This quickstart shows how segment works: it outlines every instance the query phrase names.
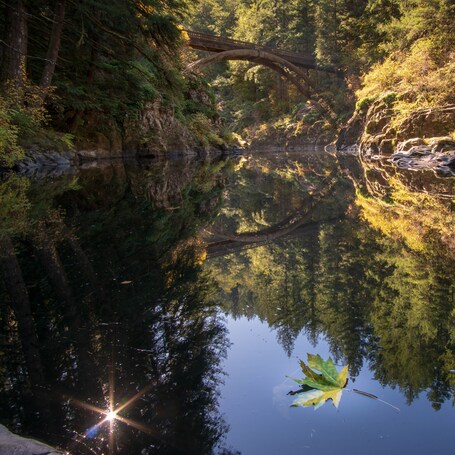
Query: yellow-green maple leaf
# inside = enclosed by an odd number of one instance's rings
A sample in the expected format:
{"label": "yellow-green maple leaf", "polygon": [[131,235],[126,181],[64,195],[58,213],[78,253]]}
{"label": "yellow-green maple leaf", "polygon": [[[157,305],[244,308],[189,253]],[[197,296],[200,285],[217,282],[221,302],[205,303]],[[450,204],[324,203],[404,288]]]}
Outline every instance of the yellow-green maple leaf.
{"label": "yellow-green maple leaf", "polygon": [[[294,380],[305,388],[311,388],[298,395],[297,399],[292,404],[292,406],[304,406],[302,407],[314,406],[316,410],[323,405],[330,398],[337,409],[342,395],[342,389],[347,385],[348,370],[348,366],[343,367],[339,373],[330,357],[326,362],[319,355],[315,356],[308,353],[308,366],[302,361],[300,361],[301,369],[305,376],[302,380]],[[322,374],[317,374],[314,370],[318,371]]]}

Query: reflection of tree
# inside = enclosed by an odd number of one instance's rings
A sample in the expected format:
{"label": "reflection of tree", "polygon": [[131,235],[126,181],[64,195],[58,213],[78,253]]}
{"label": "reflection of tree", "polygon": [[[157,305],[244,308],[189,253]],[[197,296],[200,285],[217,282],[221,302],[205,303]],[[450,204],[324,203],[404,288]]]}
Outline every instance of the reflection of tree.
{"label": "reflection of tree", "polygon": [[356,377],[362,366],[370,333],[369,327],[366,323],[370,306],[369,295],[372,286],[367,277],[368,263],[374,250],[372,245],[361,241],[357,236],[359,225],[352,218],[335,225],[330,226],[320,234],[320,259],[317,270],[316,305],[323,329],[326,334],[332,351],[337,359],[343,357],[350,366],[350,373]]}
{"label": "reflection of tree", "polygon": [[[366,223],[361,225],[358,249],[372,248],[364,257],[361,264],[367,271],[364,296],[369,303],[367,312],[363,312],[365,324],[370,325],[373,338],[368,340],[369,357],[377,378],[385,385],[397,386],[401,388],[410,402],[424,390],[429,389],[428,397],[437,409],[450,395],[447,370],[442,361],[453,348],[453,344],[450,340],[450,315],[454,310],[453,292],[454,252],[449,243],[450,231],[453,227],[453,217],[443,199],[428,192],[429,184],[425,192],[415,188],[416,183],[413,179],[408,187],[402,177],[398,178],[389,176],[387,181],[379,179],[373,182],[371,173],[367,183],[376,190],[372,193],[362,193],[360,184],[357,194],[357,204]],[[443,193],[448,190],[438,183],[438,191]]]}
{"label": "reflection of tree", "polygon": [[[328,340],[333,356],[350,364],[350,374],[356,376],[367,360],[382,384],[400,387],[410,401],[428,388],[428,397],[436,408],[454,392],[455,376],[447,372],[455,366],[453,317],[455,306],[453,299],[454,256],[453,251],[453,214],[445,200],[450,191],[450,184],[437,183],[436,196],[429,193],[430,183],[427,179],[419,183],[415,176],[408,187],[403,178],[380,174],[380,179],[372,181],[373,174],[368,171],[368,188],[374,188],[373,193],[363,192],[362,180],[356,179],[356,193],[342,184],[337,187],[331,201],[321,201],[315,220],[322,220],[327,213],[343,215],[337,222],[320,222],[290,237],[285,237],[274,243],[212,259],[207,266],[217,279],[225,308],[235,316],[259,317],[277,330],[278,339],[288,354],[292,351],[296,337],[303,331],[314,341],[320,333]],[[224,208],[224,226],[250,226],[258,207],[236,206],[237,200],[230,197],[228,206]],[[244,173],[243,185],[261,194],[270,193],[267,177],[250,185]],[[278,175],[284,178],[283,186],[289,185],[286,172],[275,173],[273,186],[279,200]],[[345,156],[344,165],[349,164],[350,175],[362,175]],[[271,215],[263,212],[262,219],[271,219]],[[301,200],[308,196],[303,186]],[[243,190],[236,187],[234,196]],[[303,181],[316,181],[314,176]]]}
{"label": "reflection of tree", "polygon": [[4,235],[0,240],[0,269],[4,278],[5,287],[9,298],[9,303],[14,313],[18,326],[18,331],[23,353],[26,361],[31,388],[42,386],[44,376],[35,321],[32,314],[29,296],[19,263],[14,248],[14,246],[9,236]]}
{"label": "reflection of tree", "polygon": [[444,362],[454,350],[451,322],[455,304],[453,297],[455,252],[453,242],[453,228],[455,219],[448,200],[453,189],[453,182],[429,178],[428,172],[415,174],[367,164],[365,170],[366,179],[358,184],[357,202],[361,210],[361,215],[376,232],[380,249],[371,268],[371,276],[377,282],[370,319],[375,336],[379,339],[379,348],[373,357],[373,363],[376,375],[382,383],[400,387],[410,402],[426,389],[430,389],[428,396],[436,409],[451,395],[448,370],[454,366]]}
{"label": "reflection of tree", "polygon": [[[109,396],[108,365],[114,365],[116,405],[134,395],[143,387],[149,387],[144,395],[121,414],[147,427],[146,433],[119,423],[116,430],[116,453],[211,453],[227,429],[217,409],[217,389],[220,379],[219,363],[226,350],[226,335],[213,302],[210,282],[200,269],[202,253],[198,242],[186,241],[216,210],[221,189],[218,181],[219,163],[202,167],[190,165],[187,179],[181,182],[179,207],[171,210],[160,201],[157,205],[148,191],[147,176],[135,168],[122,173],[108,168],[104,173],[91,171],[80,176],[78,188],[72,187],[56,193],[53,188],[45,197],[46,184],[39,183],[40,191],[36,194],[32,185],[29,197],[37,196],[39,204],[34,204],[26,220],[31,229],[8,231],[12,237],[2,237],[3,278],[16,277],[15,294],[0,305],[2,341],[21,339],[25,362],[17,366],[17,352],[5,352],[2,361],[0,404],[2,419],[20,427],[22,431],[48,440],[82,454],[101,449],[109,439],[105,427],[91,440],[79,438],[98,417],[86,410],[71,406],[69,396],[106,410]],[[39,396],[34,386],[39,385],[42,396],[52,409],[53,421],[30,419],[36,411],[45,412],[43,402],[34,407],[26,397]],[[17,309],[17,302],[28,303],[30,308],[16,312],[11,319],[6,303]],[[13,372],[19,368],[28,381]],[[111,189],[95,186],[100,180]],[[57,200],[64,211],[53,208]],[[21,246],[14,252],[12,241]],[[10,289],[6,287],[0,290],[2,295]]]}
{"label": "reflection of tree", "polygon": [[[324,295],[324,282],[329,276],[319,273],[321,261],[334,263],[333,269],[337,274],[335,280],[342,277],[346,270],[338,270],[336,264],[339,259],[337,234],[340,228],[339,222],[333,230],[331,225],[342,216],[353,197],[352,187],[341,176],[335,180],[331,179],[335,168],[332,156],[319,154],[306,156],[295,162],[290,161],[282,163],[276,170],[267,159],[251,160],[238,178],[244,183],[233,187],[233,196],[228,196],[224,211],[224,215],[218,223],[227,226],[236,225],[240,232],[234,238],[254,238],[254,234],[241,232],[251,225],[260,206],[263,220],[270,220],[277,216],[276,208],[283,202],[287,210],[278,212],[283,220],[294,219],[297,212],[305,222],[299,224],[299,230],[284,230],[286,235],[278,235],[271,238],[275,243],[231,255],[219,260],[213,260],[210,266],[218,277],[225,301],[234,300],[234,315],[259,316],[277,329],[278,337],[288,353],[292,351],[295,338],[304,329],[314,342],[321,331],[322,306],[327,314],[332,303],[330,294]],[[253,204],[254,200],[245,196],[246,204],[243,203],[243,186],[258,193],[274,195],[266,206]],[[265,228],[256,225],[257,235],[280,225],[275,219],[273,226]],[[229,222],[229,216],[235,219],[235,223]],[[256,173],[260,174],[262,178],[258,180]],[[246,184],[249,179],[253,184]],[[288,207],[289,200],[293,206]]]}

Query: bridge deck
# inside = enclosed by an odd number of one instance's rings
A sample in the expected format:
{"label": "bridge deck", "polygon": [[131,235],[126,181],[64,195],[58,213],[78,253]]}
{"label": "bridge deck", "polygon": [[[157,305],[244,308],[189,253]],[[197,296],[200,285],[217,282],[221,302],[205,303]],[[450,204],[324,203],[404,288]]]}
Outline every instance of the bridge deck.
{"label": "bridge deck", "polygon": [[189,38],[189,46],[193,49],[217,53],[229,50],[244,49],[256,49],[274,54],[283,58],[297,66],[310,69],[316,69],[316,62],[312,55],[308,53],[299,53],[270,47],[255,45],[257,44],[242,41],[220,37],[198,32],[186,31]]}

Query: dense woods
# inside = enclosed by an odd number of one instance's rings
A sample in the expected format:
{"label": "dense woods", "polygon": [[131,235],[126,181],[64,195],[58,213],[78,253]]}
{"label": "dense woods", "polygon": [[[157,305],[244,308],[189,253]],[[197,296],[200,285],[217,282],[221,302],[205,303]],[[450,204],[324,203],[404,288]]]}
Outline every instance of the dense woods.
{"label": "dense woods", "polygon": [[[318,92],[335,111],[337,118],[329,117],[313,99],[308,100],[291,84],[269,69],[246,62],[221,63],[207,70],[206,76],[218,96],[217,108],[225,128],[241,134],[266,134],[271,125],[275,130],[292,131],[293,135],[311,136],[312,132],[329,140],[353,112],[356,102],[360,105],[391,91],[404,94],[396,108],[402,111],[454,102],[454,29],[455,6],[451,0],[361,0],[294,0],[290,1],[210,0],[196,3],[183,0],[151,0],[147,1],[117,0],[113,2],[60,0],[45,2],[30,0],[15,0],[3,4],[0,19],[1,50],[0,147],[3,164],[11,164],[22,154],[19,145],[64,149],[77,144],[96,143],[96,135],[104,134],[111,145],[135,130],[134,122],[148,103],[157,99],[203,143],[222,144],[217,132],[208,133],[218,118],[210,93],[204,106],[194,95],[195,90],[208,90],[200,76],[184,74],[184,65],[197,57],[185,45],[184,27],[213,34],[314,55],[320,68],[329,67],[339,69],[339,76],[319,71],[310,71],[309,76],[318,88]],[[148,138],[140,138],[132,147]]]}
{"label": "dense woods", "polygon": [[[320,67],[331,66],[338,68],[343,73],[343,80],[321,72],[312,75],[319,87],[320,92],[332,105],[338,115],[337,125],[344,123],[352,112],[356,101],[376,97],[387,91],[406,93],[407,97],[400,109],[442,103],[453,103],[455,99],[453,90],[454,58],[453,54],[455,6],[451,0],[413,0],[409,1],[375,0],[350,1],[344,0],[312,0],[281,2],[272,0],[258,1],[235,0],[227,2],[211,0],[200,4],[199,11],[191,25],[200,30],[266,45],[298,51],[307,51],[314,54]],[[273,124],[277,130],[292,129],[295,135],[308,133],[308,127],[319,120],[323,120],[322,128],[334,129],[325,116],[310,106],[294,88],[266,68],[242,62],[236,62],[212,72],[215,85],[223,95],[223,114],[239,131],[252,124]]]}
{"label": "dense woods", "polygon": [[185,99],[189,87],[197,88],[199,81],[183,77],[179,56],[181,40],[180,24],[187,13],[189,1],[116,1],[107,3],[100,1],[64,1],[48,2],[19,0],[1,4],[0,27],[2,49],[0,64],[2,69],[1,123],[0,149],[4,160],[8,165],[21,154],[18,145],[63,148],[69,147],[76,141],[94,142],[97,134],[104,134],[113,142],[116,134],[124,137],[147,102],[159,99],[163,106],[171,106],[175,117],[185,122],[195,109]]}

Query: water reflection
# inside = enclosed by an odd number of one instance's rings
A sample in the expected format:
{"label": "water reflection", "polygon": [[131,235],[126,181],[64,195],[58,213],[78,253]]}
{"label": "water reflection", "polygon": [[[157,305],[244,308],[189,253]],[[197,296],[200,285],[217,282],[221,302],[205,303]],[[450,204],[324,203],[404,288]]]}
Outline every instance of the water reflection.
{"label": "water reflection", "polygon": [[[315,343],[324,335],[335,359],[350,365],[350,376],[355,378],[366,364],[380,384],[399,388],[410,403],[424,392],[436,410],[447,400],[454,400],[455,334],[453,215],[447,197],[454,192],[450,182],[434,182],[378,169],[362,167],[355,157],[307,153],[297,156],[260,156],[204,162],[178,160],[91,168],[59,179],[30,181],[20,176],[5,176],[0,183],[0,269],[4,279],[0,289],[1,360],[0,367],[0,419],[13,430],[38,437],[77,453],[206,454],[216,452],[230,453],[222,444],[228,428],[219,405],[222,363],[230,344],[222,313],[235,317],[260,318],[276,331],[279,343],[290,356],[296,339],[303,332]],[[101,423],[108,413],[128,404],[110,422]]]}
{"label": "water reflection", "polygon": [[[315,164],[316,157],[302,158],[297,166],[304,169],[306,184],[321,181],[336,168],[337,179],[333,196],[321,199],[296,232],[289,233],[264,245],[250,244],[221,257],[214,257],[207,266],[219,284],[224,308],[235,317],[259,317],[277,330],[277,338],[288,354],[292,353],[295,340],[302,331],[315,343],[320,335],[325,336],[336,359],[350,364],[350,374],[355,377],[366,361],[381,384],[400,388],[410,403],[424,390],[436,410],[446,400],[452,398],[455,383],[449,371],[454,365],[454,261],[453,236],[454,216],[447,198],[453,191],[453,182],[435,181],[435,194],[431,193],[428,179],[420,179],[425,182],[425,192],[416,183],[416,179],[406,180],[403,175],[391,175],[373,180],[374,170],[362,168],[353,157],[339,157],[338,161],[320,158],[319,167]],[[256,228],[258,232],[277,221],[266,216],[277,216],[278,210],[269,209],[272,215],[259,204],[250,207],[242,202],[246,197],[241,193],[253,189],[257,194],[266,195],[267,206],[279,205],[284,193],[283,218],[291,210],[293,189],[301,183],[291,171],[297,168],[290,160],[275,173],[268,173],[272,165],[263,158],[257,158],[246,164],[234,181],[221,215],[216,222],[232,233]],[[285,189],[279,193],[275,189],[277,179]],[[299,201],[305,201],[309,191],[308,185]]]}
{"label": "water reflection", "polygon": [[[77,185],[63,186],[56,192],[52,183],[37,182],[19,187],[15,180],[5,180],[2,194],[13,194],[24,199],[24,211],[17,204],[16,226],[5,225],[2,235],[2,267],[4,278],[1,311],[3,358],[1,373],[1,418],[16,430],[42,438],[76,453],[171,453],[209,453],[218,445],[227,428],[218,410],[220,363],[226,352],[227,342],[225,331],[213,298],[214,286],[200,267],[200,249],[190,236],[213,216],[221,194],[219,170],[225,164],[174,163],[174,168],[162,174],[160,184],[153,177],[156,166],[145,171],[118,166],[81,173]],[[118,409],[133,397],[138,398],[120,412],[112,425],[95,425],[106,417],[95,410]],[[109,429],[115,429],[113,438]]]}

